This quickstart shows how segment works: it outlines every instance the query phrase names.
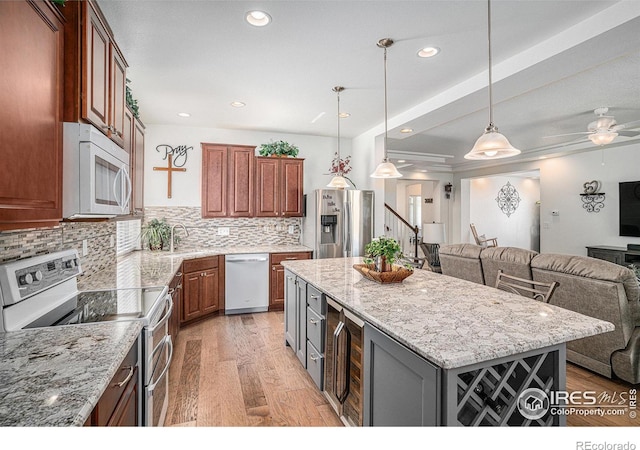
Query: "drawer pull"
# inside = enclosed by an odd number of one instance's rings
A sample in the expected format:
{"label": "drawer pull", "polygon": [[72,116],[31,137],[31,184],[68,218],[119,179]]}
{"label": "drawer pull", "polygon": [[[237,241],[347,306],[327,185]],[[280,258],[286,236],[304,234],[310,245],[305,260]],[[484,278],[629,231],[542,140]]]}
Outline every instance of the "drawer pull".
{"label": "drawer pull", "polygon": [[181,272],[177,272],[175,276],[176,277],[182,277],[183,273]]}
{"label": "drawer pull", "polygon": [[316,361],[318,360],[318,356],[317,356],[313,354],[312,355],[311,353],[310,358],[312,361]]}
{"label": "drawer pull", "polygon": [[316,299],[319,297],[315,295],[310,295],[310,298],[315,299]]}
{"label": "drawer pull", "polygon": [[317,320],[312,318],[313,319],[309,319],[309,323],[314,324],[312,325],[316,325],[318,322]]}
{"label": "drawer pull", "polygon": [[287,257],[284,259],[289,260],[295,260],[298,258],[296,257]]}
{"label": "drawer pull", "polygon": [[118,388],[123,386],[127,383],[129,382],[129,381],[132,377],[133,376],[135,367],[133,366],[129,366],[129,372],[126,378],[122,381],[118,383],[114,383],[113,387],[118,387]]}

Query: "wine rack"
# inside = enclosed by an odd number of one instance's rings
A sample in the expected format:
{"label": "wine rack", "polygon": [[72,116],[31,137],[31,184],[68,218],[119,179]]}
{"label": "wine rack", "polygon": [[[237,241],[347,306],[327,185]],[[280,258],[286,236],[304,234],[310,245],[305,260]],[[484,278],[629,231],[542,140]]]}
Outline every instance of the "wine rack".
{"label": "wine rack", "polygon": [[459,369],[449,370],[447,376],[450,390],[448,399],[447,418],[447,425],[470,426],[555,426],[564,424],[564,418],[552,415],[550,411],[538,419],[531,420],[523,416],[518,409],[518,398],[523,391],[530,388],[537,388],[548,394],[550,391],[563,390],[565,384],[564,349],[553,347],[544,351],[525,355],[519,358],[496,360],[484,366],[469,366]]}

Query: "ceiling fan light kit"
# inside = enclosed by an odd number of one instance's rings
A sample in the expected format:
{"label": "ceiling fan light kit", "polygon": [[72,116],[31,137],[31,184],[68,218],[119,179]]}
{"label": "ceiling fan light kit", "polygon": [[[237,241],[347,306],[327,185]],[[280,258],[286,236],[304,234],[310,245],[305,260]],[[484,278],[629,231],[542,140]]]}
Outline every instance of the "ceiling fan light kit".
{"label": "ceiling fan light kit", "polygon": [[602,131],[599,130],[594,133],[589,135],[588,138],[590,140],[595,144],[600,146],[609,144],[619,135],[616,132]]}
{"label": "ceiling fan light kit", "polygon": [[393,45],[393,40],[389,38],[383,38],[378,41],[377,46],[384,49],[384,108],[385,112],[384,121],[385,126],[384,145],[384,157],[383,162],[378,165],[375,170],[370,176],[373,178],[399,178],[403,176],[397,169],[394,164],[390,162],[387,153],[388,127],[387,96],[387,48]]}
{"label": "ceiling fan light kit", "polygon": [[492,81],[491,33],[491,9],[490,0],[488,0],[488,34],[489,86],[489,100],[490,122],[482,135],[477,140],[470,152],[464,156],[465,159],[478,160],[496,159],[509,157],[519,155],[521,151],[513,147],[505,136],[498,132],[497,128],[493,122]]}

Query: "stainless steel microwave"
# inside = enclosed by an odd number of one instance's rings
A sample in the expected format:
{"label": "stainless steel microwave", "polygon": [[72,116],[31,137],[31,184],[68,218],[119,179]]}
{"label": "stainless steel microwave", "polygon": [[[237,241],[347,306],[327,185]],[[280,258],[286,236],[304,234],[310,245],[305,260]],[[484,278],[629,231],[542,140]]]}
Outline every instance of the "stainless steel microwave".
{"label": "stainless steel microwave", "polygon": [[72,219],[83,218],[103,218],[129,214],[132,188],[129,169],[129,154],[91,124],[66,122],[63,129],[63,217]]}

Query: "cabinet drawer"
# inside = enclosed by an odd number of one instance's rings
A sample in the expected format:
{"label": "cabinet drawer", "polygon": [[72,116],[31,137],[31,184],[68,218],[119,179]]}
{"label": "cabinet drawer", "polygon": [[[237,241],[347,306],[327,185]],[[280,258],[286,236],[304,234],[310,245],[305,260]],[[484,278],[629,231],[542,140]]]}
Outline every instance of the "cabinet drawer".
{"label": "cabinet drawer", "polygon": [[96,426],[105,426],[109,421],[118,403],[130,381],[135,381],[134,378],[137,374],[138,352],[138,341],[136,341],[116,372],[100,399],[96,409],[97,416],[96,421]]}
{"label": "cabinet drawer", "polygon": [[307,370],[309,374],[318,388],[322,391],[323,389],[324,358],[322,354],[307,340]]}
{"label": "cabinet drawer", "polygon": [[307,340],[311,342],[314,346],[322,352],[324,351],[324,338],[325,320],[320,316],[312,309],[309,306],[307,309],[307,323],[306,327],[307,331]]}
{"label": "cabinet drawer", "polygon": [[210,256],[212,257],[207,257],[188,260],[183,261],[183,269],[184,273],[188,273],[192,272],[201,271],[218,268],[219,260],[219,256]]}
{"label": "cabinet drawer", "polygon": [[270,262],[273,266],[273,264],[279,264],[283,261],[292,260],[299,260],[310,259],[310,252],[296,252],[294,253],[276,253],[270,255]]}
{"label": "cabinet drawer", "polygon": [[307,293],[307,303],[309,307],[319,315],[324,317],[326,314],[326,301],[324,297],[324,294],[314,287],[308,284]]}

